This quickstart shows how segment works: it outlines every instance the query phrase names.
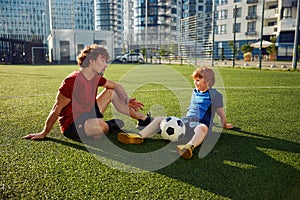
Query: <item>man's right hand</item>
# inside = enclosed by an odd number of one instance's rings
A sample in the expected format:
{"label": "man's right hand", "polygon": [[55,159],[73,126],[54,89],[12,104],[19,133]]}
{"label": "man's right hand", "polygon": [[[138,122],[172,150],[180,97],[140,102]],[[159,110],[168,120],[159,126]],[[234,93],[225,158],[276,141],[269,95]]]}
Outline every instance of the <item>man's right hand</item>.
{"label": "man's right hand", "polygon": [[22,137],[25,139],[40,140],[45,138],[47,136],[43,133],[31,133],[33,134],[29,134],[25,136]]}

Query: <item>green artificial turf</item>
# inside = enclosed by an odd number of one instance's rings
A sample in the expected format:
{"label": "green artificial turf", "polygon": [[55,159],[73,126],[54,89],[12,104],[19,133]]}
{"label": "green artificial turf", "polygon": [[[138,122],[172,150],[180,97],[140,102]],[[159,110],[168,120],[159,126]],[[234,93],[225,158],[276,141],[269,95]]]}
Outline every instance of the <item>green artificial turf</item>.
{"label": "green artificial turf", "polygon": [[[72,71],[78,67],[74,65],[45,66],[7,65],[0,65],[0,152],[0,169],[0,199],[297,199],[300,195],[300,76],[299,72],[225,68],[215,68],[217,80],[216,87],[223,93],[226,110],[227,120],[236,127],[232,130],[223,130],[218,142],[207,156],[200,159],[198,155],[200,148],[196,148],[194,157],[190,160],[179,159],[175,150],[177,143],[172,144],[156,136],[146,140],[143,145],[123,145],[116,140],[116,132],[98,141],[87,141],[80,143],[64,138],[56,123],[46,140],[34,141],[22,139],[28,133],[41,131],[54,102],[57,90],[62,80]],[[120,65],[109,65],[104,77],[120,82],[132,97],[136,97],[145,104],[144,113],[151,111],[153,116],[168,115],[183,116],[189,101],[193,84],[190,76],[195,68],[191,66],[169,65]],[[126,122],[126,129],[133,130],[136,121],[117,114],[110,106],[105,115],[105,119],[119,117]]]}

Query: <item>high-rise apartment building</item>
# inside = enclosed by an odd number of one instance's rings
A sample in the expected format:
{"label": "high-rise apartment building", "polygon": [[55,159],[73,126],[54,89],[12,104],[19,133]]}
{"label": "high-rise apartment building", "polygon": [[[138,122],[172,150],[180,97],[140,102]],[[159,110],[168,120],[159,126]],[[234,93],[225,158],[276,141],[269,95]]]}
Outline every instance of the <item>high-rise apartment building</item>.
{"label": "high-rise apartment building", "polygon": [[33,48],[37,49],[38,48],[43,50],[35,55],[41,62],[45,62],[46,58],[45,53],[45,45],[47,41],[47,33],[49,33],[49,28],[48,5],[46,0],[0,0],[0,63],[31,63],[33,58],[32,54]]}
{"label": "high-rise apartment building", "polygon": [[[277,59],[291,59],[293,50],[293,43],[296,21],[298,0],[265,0],[264,9],[262,1],[255,0],[137,0],[0,0],[0,37],[28,41],[37,41],[42,45],[43,43],[49,46],[50,50],[49,54],[58,56],[56,59],[75,60],[76,53],[88,42],[103,44],[109,43],[98,32],[104,31],[105,37],[111,36],[113,42],[108,44],[114,49],[112,55],[131,50],[139,50],[146,48],[155,53],[155,49],[165,48],[168,44],[177,44],[177,51],[191,51],[193,43],[199,49],[206,48],[205,45],[214,39],[214,58],[232,58],[233,53],[229,43],[235,35],[236,45],[239,49],[243,44],[257,42],[260,38],[262,33],[262,39],[269,40],[276,37]],[[11,51],[12,47],[7,40],[2,46],[6,55]],[[68,50],[69,56],[60,55],[60,49]],[[215,6],[215,23],[211,22],[213,18],[212,6],[213,2]],[[238,59],[243,59],[241,51],[237,56]],[[260,49],[255,49],[253,53],[258,54]],[[83,35],[92,35],[92,38],[88,38]],[[63,37],[57,38],[59,33]],[[263,33],[261,31],[263,21]],[[264,14],[264,20],[261,19]],[[21,53],[25,54],[23,49]]]}
{"label": "high-rise apartment building", "polygon": [[134,11],[132,12],[133,16],[133,21],[131,21],[131,32],[132,33],[131,44],[137,48],[143,47],[144,48],[154,48],[161,44],[165,44],[168,35],[170,35],[171,17],[171,0],[157,0],[149,1],[141,0],[139,1],[133,1],[133,5]]}
{"label": "high-rise apartment building", "polygon": [[[297,0],[265,0],[264,9],[263,8],[263,1],[255,0],[220,0],[216,2],[215,20],[216,18],[215,35],[215,39],[214,54],[215,58],[226,58],[224,59],[232,58],[233,54],[231,47],[229,46],[229,42],[234,40],[234,34],[236,39],[236,47],[239,49],[242,45],[247,43],[250,44],[259,41],[261,38],[261,34],[263,40],[271,41],[273,37],[276,41],[276,45],[278,50],[277,55],[277,59],[291,59],[292,55],[294,34],[295,34],[295,28],[297,4]],[[260,53],[257,47],[252,53],[257,55]],[[240,51],[236,58],[242,59],[243,55]],[[262,49],[263,54],[267,54],[266,49]],[[235,27],[233,26],[236,20]]]}
{"label": "high-rise apartment building", "polygon": [[[297,6],[300,6],[299,4],[299,0],[286,0],[282,1],[278,0],[278,16],[277,25],[278,23],[277,34],[276,43],[278,47],[277,55],[277,59],[282,60],[292,60],[293,54],[294,42],[296,26],[297,10]],[[300,41],[298,39],[298,45],[300,45]],[[297,14],[300,15],[300,13]]]}
{"label": "high-rise apartment building", "polygon": [[49,11],[50,23],[50,30],[57,29],[82,30],[94,30],[95,21],[94,23],[95,16],[94,13],[94,0],[84,0],[86,1],[78,0],[48,0],[50,7]]}
{"label": "high-rise apartment building", "polygon": [[0,35],[3,37],[8,37],[8,36],[12,39],[24,40],[29,41],[35,41],[39,40],[45,42],[46,42],[46,36],[49,31],[48,3],[48,1],[46,0],[0,0]]}
{"label": "high-rise apartment building", "polygon": [[[107,45],[110,49],[110,54],[113,55],[112,34],[104,28],[102,29],[97,26],[97,30],[95,30],[96,26],[96,20],[99,22],[97,14],[102,14],[95,11],[99,11],[99,1],[95,0],[49,0],[50,34],[48,38],[49,52],[49,57],[50,61],[59,63],[64,62],[75,62],[77,56],[81,50],[87,45],[94,43],[102,45]],[[110,5],[105,5],[107,10]],[[102,9],[105,7],[102,5]]]}
{"label": "high-rise apartment building", "polygon": [[[155,50],[171,44],[176,44],[176,48],[179,52],[178,46],[180,42],[180,32],[182,28],[181,23],[182,19],[194,16],[205,16],[209,13],[211,16],[212,4],[212,0],[191,0],[187,1],[183,0],[137,0],[139,1],[128,0],[128,4],[125,4],[125,12],[126,14],[124,18],[125,34],[124,40],[127,48],[131,50],[147,48],[151,55]],[[198,37],[200,38],[201,34],[199,33],[205,30],[198,28],[199,32]],[[209,23],[210,27],[211,23]]]}
{"label": "high-rise apartment building", "polygon": [[124,28],[124,1],[122,0],[94,0],[95,8],[95,30],[98,31],[102,30],[103,31],[112,31],[113,33],[115,50],[117,54],[121,53],[121,49],[123,44]]}

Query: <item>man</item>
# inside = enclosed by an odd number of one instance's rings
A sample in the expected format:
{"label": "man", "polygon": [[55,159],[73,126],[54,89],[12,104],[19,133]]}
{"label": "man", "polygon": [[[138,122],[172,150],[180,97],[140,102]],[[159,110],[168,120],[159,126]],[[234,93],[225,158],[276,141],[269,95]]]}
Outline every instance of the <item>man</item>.
{"label": "man", "polygon": [[[143,109],[143,104],[134,98],[129,98],[123,87],[118,83],[108,80],[102,76],[106,68],[108,67],[107,62],[110,56],[104,47],[96,45],[91,45],[82,50],[77,59],[80,70],[77,70],[68,75],[59,88],[54,105],[45,122],[44,128],[41,132],[28,134],[23,138],[36,140],[45,138],[47,136],[57,119],[59,120],[60,129],[64,136],[74,140],[79,140],[83,137],[97,139],[101,138],[104,134],[108,134],[111,129],[121,127],[125,124],[120,120],[116,120],[104,121],[102,118],[107,107],[111,102],[118,112],[126,115],[138,120],[138,126],[145,126],[151,122],[151,117],[143,114],[139,112],[139,109]],[[97,96],[98,86],[104,87],[104,90]]]}

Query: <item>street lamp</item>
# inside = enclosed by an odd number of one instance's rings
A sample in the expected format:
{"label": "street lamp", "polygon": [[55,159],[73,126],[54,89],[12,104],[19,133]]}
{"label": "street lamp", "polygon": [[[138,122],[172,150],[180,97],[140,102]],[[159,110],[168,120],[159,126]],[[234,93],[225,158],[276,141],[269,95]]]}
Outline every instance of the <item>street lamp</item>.
{"label": "street lamp", "polygon": [[261,26],[260,41],[260,46],[259,51],[260,49],[259,64],[259,69],[261,69],[262,65],[262,49],[263,33],[264,17],[264,12],[265,0],[263,0],[262,5],[262,15]]}
{"label": "street lamp", "polygon": [[298,38],[299,30],[300,16],[299,11],[300,13],[300,1],[298,0],[297,9],[296,24],[294,40],[293,55],[292,65],[294,70],[298,69],[297,68],[298,52],[297,53],[298,49],[297,47],[298,45]]}

